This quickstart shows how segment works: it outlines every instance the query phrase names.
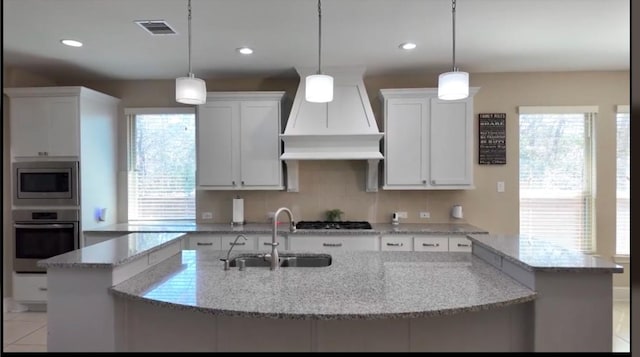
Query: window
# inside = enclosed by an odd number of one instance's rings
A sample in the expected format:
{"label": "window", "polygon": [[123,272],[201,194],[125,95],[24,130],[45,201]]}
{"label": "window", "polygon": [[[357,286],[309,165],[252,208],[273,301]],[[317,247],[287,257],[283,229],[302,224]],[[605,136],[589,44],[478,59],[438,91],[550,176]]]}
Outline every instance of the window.
{"label": "window", "polygon": [[161,109],[157,108],[126,109],[129,126],[128,216],[128,220],[166,220],[195,219],[195,116],[193,108]]}
{"label": "window", "polygon": [[617,126],[617,134],[616,138],[617,144],[616,181],[617,188],[616,193],[616,254],[621,255],[630,255],[630,249],[630,170],[630,123],[629,106],[618,106],[616,118]]}
{"label": "window", "polygon": [[559,245],[589,253],[595,250],[593,235],[592,145],[591,124],[597,114],[597,107],[520,107],[519,123],[520,137],[519,165],[520,187],[520,234],[532,236],[552,241]]}

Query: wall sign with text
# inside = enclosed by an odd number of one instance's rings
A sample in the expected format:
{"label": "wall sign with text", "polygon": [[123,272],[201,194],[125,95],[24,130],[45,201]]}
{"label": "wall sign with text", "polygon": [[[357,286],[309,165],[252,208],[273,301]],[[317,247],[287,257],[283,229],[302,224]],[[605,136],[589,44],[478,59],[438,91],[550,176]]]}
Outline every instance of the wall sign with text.
{"label": "wall sign with text", "polygon": [[479,113],[479,164],[506,164],[506,113]]}

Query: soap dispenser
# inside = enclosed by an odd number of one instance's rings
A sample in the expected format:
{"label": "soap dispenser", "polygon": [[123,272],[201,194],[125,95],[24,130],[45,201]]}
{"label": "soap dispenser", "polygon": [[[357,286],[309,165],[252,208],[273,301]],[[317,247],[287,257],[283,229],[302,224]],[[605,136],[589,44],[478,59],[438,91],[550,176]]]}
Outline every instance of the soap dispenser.
{"label": "soap dispenser", "polygon": [[398,214],[397,212],[393,212],[392,215],[392,219],[391,224],[394,225],[398,225],[399,223],[399,219]]}

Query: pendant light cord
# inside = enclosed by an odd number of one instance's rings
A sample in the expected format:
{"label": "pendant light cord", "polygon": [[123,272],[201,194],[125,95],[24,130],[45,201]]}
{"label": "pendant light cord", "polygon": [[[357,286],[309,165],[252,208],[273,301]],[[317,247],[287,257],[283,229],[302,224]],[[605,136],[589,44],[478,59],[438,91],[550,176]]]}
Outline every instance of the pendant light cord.
{"label": "pendant light cord", "polygon": [[192,76],[191,57],[191,0],[188,0],[188,63],[189,69],[188,67],[189,76]]}
{"label": "pendant light cord", "polygon": [[455,22],[455,18],[456,0],[452,0],[452,16],[453,32],[452,30],[453,38],[453,53],[452,57],[453,63],[453,72],[457,71],[456,65],[455,48],[455,38],[456,40],[455,31],[455,27],[456,29]]}
{"label": "pendant light cord", "polygon": [[318,31],[319,36],[318,47],[319,47],[318,54],[318,69],[317,74],[321,74],[321,51],[322,35],[322,31],[321,22],[322,24],[321,17],[322,17],[321,12],[321,0],[318,0],[318,19],[319,19],[318,23],[319,33]]}

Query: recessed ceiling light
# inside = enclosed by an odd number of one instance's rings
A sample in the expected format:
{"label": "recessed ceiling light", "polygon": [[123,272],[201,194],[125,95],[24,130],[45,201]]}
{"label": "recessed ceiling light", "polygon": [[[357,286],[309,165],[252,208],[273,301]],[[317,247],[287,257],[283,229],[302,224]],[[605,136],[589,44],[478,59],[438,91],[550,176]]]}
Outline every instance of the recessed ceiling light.
{"label": "recessed ceiling light", "polygon": [[243,47],[235,49],[240,53],[245,55],[252,54],[253,52],[253,50],[251,48],[247,47]]}
{"label": "recessed ceiling light", "polygon": [[80,42],[75,40],[66,39],[59,41],[65,45],[73,47],[80,47],[84,45]]}
{"label": "recessed ceiling light", "polygon": [[401,43],[399,47],[405,50],[411,50],[416,48],[418,46],[414,43],[408,42],[404,43]]}

